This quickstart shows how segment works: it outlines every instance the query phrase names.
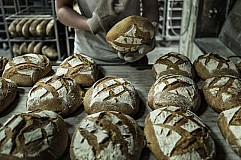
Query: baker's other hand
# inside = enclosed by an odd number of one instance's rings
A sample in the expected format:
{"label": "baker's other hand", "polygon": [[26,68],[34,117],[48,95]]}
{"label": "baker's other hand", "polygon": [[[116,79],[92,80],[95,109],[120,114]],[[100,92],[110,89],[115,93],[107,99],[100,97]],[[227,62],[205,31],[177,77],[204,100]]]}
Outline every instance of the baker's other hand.
{"label": "baker's other hand", "polygon": [[92,33],[95,34],[101,31],[103,31],[108,32],[111,27],[117,22],[119,14],[125,11],[126,7],[127,7],[130,0],[123,0],[119,1],[113,0],[100,0],[97,6],[93,12],[92,15],[92,17],[87,20],[87,22],[89,26]]}

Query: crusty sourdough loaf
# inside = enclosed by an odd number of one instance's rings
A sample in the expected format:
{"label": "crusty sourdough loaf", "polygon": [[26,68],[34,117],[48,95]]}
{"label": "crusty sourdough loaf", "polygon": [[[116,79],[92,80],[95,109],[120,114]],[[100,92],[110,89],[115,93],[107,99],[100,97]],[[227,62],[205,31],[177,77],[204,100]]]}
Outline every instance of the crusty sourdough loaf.
{"label": "crusty sourdough loaf", "polygon": [[219,114],[218,121],[218,125],[221,132],[224,137],[232,149],[241,157],[241,145],[240,140],[241,134],[240,129],[241,131],[241,121],[240,117],[241,113],[241,105],[228,110],[223,111]]}
{"label": "crusty sourdough loaf", "polygon": [[79,85],[73,80],[69,78],[65,78],[56,76],[49,76],[51,77],[46,77],[39,80],[32,88],[29,92],[28,94],[27,105],[27,109],[31,111],[36,110],[50,110],[55,112],[61,115],[62,116],[66,116],[74,112],[82,104],[83,98],[83,92]]}
{"label": "crusty sourdough loaf", "polygon": [[157,160],[167,160],[172,159],[189,160],[214,159],[216,151],[215,150],[215,145],[213,140],[208,129],[201,121],[198,116],[197,116],[189,110],[186,110],[182,108],[173,106],[168,107],[160,108],[153,111],[148,114],[145,120],[144,132],[147,140],[147,146],[151,151]]}
{"label": "crusty sourdough loaf", "polygon": [[4,71],[3,72],[3,77],[8,78],[12,80],[19,86],[32,86],[41,78],[45,76],[52,70],[52,66],[51,63],[47,57],[43,55],[35,54],[26,54],[22,56],[13,57],[15,58],[9,60],[5,67]]}
{"label": "crusty sourdough loaf", "polygon": [[17,87],[16,83],[9,79],[6,79],[2,77],[0,77],[0,113],[4,111],[15,99],[17,94]]}
{"label": "crusty sourdough loaf", "polygon": [[81,85],[82,86],[90,86],[98,79],[99,71],[99,70],[94,60],[91,58],[85,55],[81,54],[77,53],[79,54],[74,54],[66,58],[59,66],[56,72],[56,75],[62,75],[65,77],[71,78],[77,81],[77,83]]}
{"label": "crusty sourdough loaf", "polygon": [[225,75],[227,76],[223,76],[213,77],[205,80],[203,87],[203,92],[205,99],[209,106],[217,112],[219,113],[220,112],[231,108],[234,106],[241,105],[241,79],[234,76]]}
{"label": "crusty sourdough loaf", "polygon": [[28,19],[27,23],[26,21],[22,28],[22,35],[25,37],[30,37],[31,35],[30,30],[29,32],[29,28],[31,24],[34,20],[35,19],[32,18]]}
{"label": "crusty sourdough loaf", "polygon": [[95,113],[101,111],[116,111],[121,112],[128,115],[133,115],[137,113],[139,109],[139,103],[140,99],[138,94],[132,83],[123,78],[113,77],[108,76],[110,77],[105,77],[99,80],[92,85],[88,90],[85,95],[84,100],[84,108],[86,112],[86,113],[90,114]]}
{"label": "crusty sourdough loaf", "polygon": [[41,37],[45,37],[46,35],[46,30],[47,24],[48,24],[50,20],[48,19],[43,19],[36,27],[36,29],[37,35]]}
{"label": "crusty sourdough loaf", "polygon": [[225,57],[217,54],[210,53],[208,54],[202,55],[197,58],[194,62],[194,65],[196,72],[200,78],[204,80],[212,77],[215,76],[230,75],[239,76],[239,72],[237,67],[236,66],[232,61]]}
{"label": "crusty sourdough loaf", "polygon": [[195,70],[190,60],[186,56],[176,52],[170,52],[170,53],[163,55],[156,60],[152,67],[152,73],[154,78],[157,79],[161,76],[163,75],[170,74],[178,74],[183,75],[189,77],[193,79],[195,78]]}
{"label": "crusty sourdough loaf", "polygon": [[125,18],[114,25],[108,32],[106,36],[107,41],[108,41],[113,48],[119,52],[120,52],[124,53],[137,51],[140,46],[140,45],[145,44],[150,45],[153,38],[155,38],[155,31],[154,27],[149,20],[145,18],[140,16],[134,16],[134,15]]}
{"label": "crusty sourdough loaf", "polygon": [[196,112],[200,106],[201,99],[199,91],[197,86],[195,82],[190,78],[185,76],[179,75],[172,74],[168,75],[164,75],[160,77],[155,82],[151,87],[149,91],[147,99],[148,105],[150,108],[155,109],[162,107],[171,105],[175,105],[189,109],[194,112]]}
{"label": "crusty sourdough loaf", "polygon": [[63,155],[67,148],[68,140],[68,131],[64,121],[59,115],[51,111],[43,111],[39,112],[22,113],[12,116],[0,129],[0,160],[17,160],[21,159],[28,160],[42,160],[44,159],[49,160],[60,159],[62,155]]}
{"label": "crusty sourdough loaf", "polygon": [[77,126],[73,135],[70,148],[70,154],[71,160],[78,160],[91,159],[100,160],[104,159],[109,160],[139,160],[142,150],[144,147],[144,136],[143,132],[134,120],[134,119],[127,115],[123,114],[119,112],[111,111],[104,111],[89,115],[83,119],[81,121]]}
{"label": "crusty sourdough loaf", "polygon": [[2,76],[3,71],[8,61],[8,59],[4,56],[0,56],[0,76]]}

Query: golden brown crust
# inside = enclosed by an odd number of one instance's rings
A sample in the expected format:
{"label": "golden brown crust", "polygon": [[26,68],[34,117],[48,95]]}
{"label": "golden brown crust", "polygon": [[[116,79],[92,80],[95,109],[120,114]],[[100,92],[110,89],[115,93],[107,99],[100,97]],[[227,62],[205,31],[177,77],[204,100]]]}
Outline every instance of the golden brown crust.
{"label": "golden brown crust", "polygon": [[[23,159],[30,160],[53,159],[59,159],[64,153],[67,147],[68,141],[68,131],[64,121],[60,116],[53,112],[47,111],[39,112],[22,113],[14,116],[10,118],[8,122],[6,122],[0,130],[3,139],[1,140],[0,145],[0,159],[9,160],[14,160]],[[8,141],[8,147],[6,147]]]}
{"label": "golden brown crust", "polygon": [[207,79],[206,80],[204,83],[203,90],[203,92],[205,99],[209,106],[217,112],[219,113],[223,111],[235,107],[233,106],[241,105],[241,80],[238,78],[234,76],[231,76],[227,75],[225,76],[220,76]]}
{"label": "golden brown crust", "polygon": [[[44,77],[45,76],[52,70],[52,66],[51,63],[47,57],[43,55],[35,54],[26,54],[26,55],[15,57],[8,62],[3,73],[3,77],[8,78],[12,80],[19,86],[33,86],[39,79]],[[23,71],[27,71],[23,73],[22,74]],[[24,62],[21,61],[24,59]],[[30,61],[34,61],[34,63],[33,62]],[[37,61],[37,64],[34,64],[36,63]]]}
{"label": "golden brown crust", "polygon": [[2,56],[0,56],[0,76],[2,76],[3,71],[8,61],[8,59],[6,57]]}
{"label": "golden brown crust", "polygon": [[[104,159],[102,158],[111,159],[123,159],[138,160],[144,147],[144,136],[143,132],[134,120],[130,117],[119,112],[108,111],[106,112],[99,112],[88,116],[83,119],[76,128],[74,134],[72,138],[70,149],[70,156],[72,160],[77,159]],[[81,142],[78,140],[81,139]]]}
{"label": "golden brown crust", "polygon": [[[55,76],[50,76],[52,77],[47,77],[40,80],[36,83],[30,91],[28,95],[27,105],[27,109],[31,111],[38,110],[48,110],[53,111],[61,115],[61,116],[65,116],[69,115],[78,109],[82,103],[83,99],[83,91],[75,81],[71,79]],[[35,94],[38,93],[38,95]]]}
{"label": "golden brown crust", "polygon": [[232,75],[238,77],[239,75],[238,69],[237,68],[233,62],[225,57],[221,56],[217,54],[209,53],[211,54],[202,55],[197,58],[194,62],[194,65],[196,72],[200,78],[204,80],[215,76],[230,75]]}
{"label": "golden brown crust", "polygon": [[37,26],[40,22],[41,24],[42,19],[37,19],[33,21],[30,25],[30,26],[29,30],[32,36],[38,36],[36,29]]}
{"label": "golden brown crust", "polygon": [[179,75],[174,75],[168,74],[170,75],[164,75],[160,77],[156,81],[151,87],[148,94],[147,99],[147,103],[150,108],[154,109],[166,106],[173,105],[177,105],[181,107],[187,108],[194,112],[196,112],[200,106],[201,100],[200,94],[197,86],[195,82],[190,78],[185,76]]}
{"label": "golden brown crust", "polygon": [[128,115],[135,115],[139,110],[139,105],[140,99],[138,94],[134,87],[131,83],[121,78],[113,77],[104,77],[93,84],[91,88],[89,88],[85,95],[84,100],[84,106],[86,113],[90,114],[95,113],[101,111],[116,111],[121,112]]}
{"label": "golden brown crust", "polygon": [[74,54],[65,59],[59,66],[56,73],[58,75],[64,75],[64,77],[71,78],[75,80],[76,80],[76,82],[82,86],[90,86],[98,79],[99,71],[97,65],[93,59],[82,54],[77,53],[75,54]]}
{"label": "golden brown crust", "polygon": [[[241,156],[241,145],[237,143],[239,142],[238,138],[236,138],[234,134],[230,129],[231,125],[232,127],[236,127],[240,128],[237,130],[240,130],[241,124],[240,118],[241,112],[240,106],[237,106],[237,108],[234,108],[220,113],[219,117],[218,118],[218,126],[223,136],[227,141],[231,148],[240,156]],[[228,122],[228,118],[229,119],[231,118],[230,122]],[[240,134],[240,132],[236,132],[236,134]],[[229,114],[227,113],[228,111],[229,113]],[[227,117],[228,116],[230,117]]]}
{"label": "golden brown crust", "polygon": [[[109,42],[112,47],[118,51],[123,52],[136,51],[140,45],[145,44],[146,44],[150,45],[152,40],[154,37],[154,27],[149,20],[143,17],[134,15],[125,18],[114,25],[108,32],[106,36],[107,41]],[[120,37],[124,38],[123,39],[119,41],[117,39]],[[134,39],[140,41],[136,43]],[[131,30],[131,33],[127,33],[130,32]]]}
{"label": "golden brown crust", "polygon": [[0,113],[2,112],[14,101],[17,94],[17,85],[12,81],[8,79],[8,80],[4,78],[0,77],[0,85],[1,83],[0,92]]}
{"label": "golden brown crust", "polygon": [[176,52],[171,52],[169,53],[164,55],[158,58],[153,65],[152,70],[152,74],[155,79],[158,79],[160,76],[170,74],[176,74],[185,76],[189,77],[193,79],[195,78],[195,70],[191,62],[187,57]]}
{"label": "golden brown crust", "polygon": [[154,155],[158,160],[179,159],[184,159],[188,160],[197,159],[213,159],[215,155],[215,146],[213,141],[210,135],[209,131],[196,115],[188,110],[183,109],[179,107],[169,106],[170,107],[161,108],[153,111],[146,117],[144,131],[147,141],[147,145]]}

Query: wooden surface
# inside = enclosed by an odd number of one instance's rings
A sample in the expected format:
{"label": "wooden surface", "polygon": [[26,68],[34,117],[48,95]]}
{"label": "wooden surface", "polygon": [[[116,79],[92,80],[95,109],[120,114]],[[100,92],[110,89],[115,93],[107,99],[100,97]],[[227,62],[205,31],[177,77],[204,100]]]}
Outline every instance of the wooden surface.
{"label": "wooden surface", "polygon": [[[146,101],[147,95],[151,86],[154,82],[154,79],[151,74],[151,66],[139,66],[117,65],[105,65],[99,67],[104,76],[116,76],[124,78],[130,81],[134,86],[137,90],[142,100],[142,102],[140,110],[135,117],[134,117],[140,126],[144,128],[144,120],[147,114],[152,110],[146,105]],[[221,160],[238,160],[240,159],[231,149],[222,136],[219,129],[217,125],[217,120],[218,114],[216,113],[205,104],[205,100],[201,107],[197,114],[206,125],[210,128],[212,136],[215,142],[217,155],[216,159]],[[0,114],[0,123],[2,124],[10,117],[14,114],[20,113],[26,111],[26,103],[28,91],[31,89],[29,87],[24,88],[20,87],[18,97],[9,109],[4,112],[5,113]],[[71,137],[76,125],[87,115],[83,110],[83,106],[81,106],[79,110],[73,115],[64,119],[68,128],[69,133]],[[141,160],[150,160],[155,159],[149,151],[148,149],[144,149],[143,154]],[[62,159],[63,160],[70,160],[68,150]]]}

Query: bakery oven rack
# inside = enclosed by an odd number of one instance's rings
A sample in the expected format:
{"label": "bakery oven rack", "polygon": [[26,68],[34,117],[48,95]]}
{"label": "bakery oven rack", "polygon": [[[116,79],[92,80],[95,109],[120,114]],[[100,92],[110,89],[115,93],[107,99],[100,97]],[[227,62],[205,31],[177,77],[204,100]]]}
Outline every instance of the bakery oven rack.
{"label": "bakery oven rack", "polygon": [[[28,42],[26,43],[34,42],[38,43],[42,42],[45,43],[54,44],[56,49],[57,54],[57,61],[61,61],[65,56],[65,54],[60,52],[63,50],[60,44],[61,38],[61,37],[65,37],[64,32],[62,33],[60,30],[59,24],[60,26],[62,24],[58,23],[57,18],[55,13],[54,0],[45,0],[45,2],[41,3],[37,0],[35,4],[32,0],[32,3],[26,1],[26,5],[22,5],[23,1],[15,0],[11,0],[15,2],[10,4],[16,8],[15,12],[10,14],[3,14],[2,16],[4,20],[5,28],[4,32],[6,33],[6,39],[5,39],[8,43],[10,52],[12,57],[16,56],[16,55],[13,51],[13,47],[15,43],[23,43]],[[12,22],[17,19],[20,20],[25,18],[32,19],[52,20],[54,21],[54,36],[48,37],[50,36],[44,36],[39,37],[33,36],[26,37],[22,36],[13,36],[9,33],[8,28],[11,23]],[[4,10],[5,5],[1,2],[1,10]],[[10,0],[6,0],[4,1],[8,1]]]}

